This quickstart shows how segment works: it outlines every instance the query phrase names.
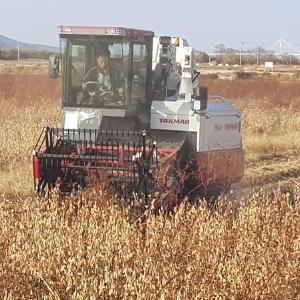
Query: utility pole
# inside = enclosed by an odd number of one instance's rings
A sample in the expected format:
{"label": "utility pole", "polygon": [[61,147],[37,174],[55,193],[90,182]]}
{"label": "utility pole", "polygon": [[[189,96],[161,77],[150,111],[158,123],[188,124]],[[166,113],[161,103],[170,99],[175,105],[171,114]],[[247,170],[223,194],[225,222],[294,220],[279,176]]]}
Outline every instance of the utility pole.
{"label": "utility pole", "polygon": [[257,54],[256,52],[257,56],[257,67],[259,64],[259,47],[257,47]]}
{"label": "utility pole", "polygon": [[20,43],[18,41],[18,63],[20,59]]}
{"label": "utility pole", "polygon": [[240,42],[240,67],[242,64],[242,52],[243,48],[242,50],[244,44],[247,42]]}

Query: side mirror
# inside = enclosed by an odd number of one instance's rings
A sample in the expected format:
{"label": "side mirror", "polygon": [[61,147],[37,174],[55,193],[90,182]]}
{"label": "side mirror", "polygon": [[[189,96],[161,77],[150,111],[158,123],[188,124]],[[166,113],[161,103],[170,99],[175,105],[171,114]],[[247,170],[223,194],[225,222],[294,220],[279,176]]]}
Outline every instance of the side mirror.
{"label": "side mirror", "polygon": [[59,57],[56,55],[50,55],[49,60],[49,76],[54,79],[58,77],[59,73]]}
{"label": "side mirror", "polygon": [[201,86],[196,88],[194,100],[194,110],[197,111],[202,111],[206,109],[207,108],[208,98],[208,91],[207,87],[203,86]]}

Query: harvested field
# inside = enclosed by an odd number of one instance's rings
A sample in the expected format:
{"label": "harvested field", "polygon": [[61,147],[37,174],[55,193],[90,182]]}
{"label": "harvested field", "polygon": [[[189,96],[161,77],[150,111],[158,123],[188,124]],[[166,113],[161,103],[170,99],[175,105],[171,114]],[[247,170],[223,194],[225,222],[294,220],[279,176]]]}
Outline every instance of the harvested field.
{"label": "harvested field", "polygon": [[[257,80],[241,80],[227,81],[203,79],[202,84],[207,85],[211,95],[219,95],[233,100],[244,112],[243,141],[246,154],[246,173],[242,182],[235,186],[233,196],[240,208],[221,198],[217,211],[212,211],[203,204],[198,208],[182,205],[174,217],[148,217],[147,225],[142,227],[114,204],[114,200],[103,192],[95,189],[61,201],[57,199],[39,199],[33,194],[32,181],[31,152],[42,127],[46,125],[60,125],[61,79],[54,80],[45,75],[9,74],[0,74],[0,126],[0,257],[0,299],[7,299],[230,299],[300,299],[300,179],[300,104],[299,89],[297,81]],[[260,191],[246,199],[248,192],[256,188]],[[269,192],[261,191],[266,186]]]}
{"label": "harvested field", "polygon": [[16,75],[23,74],[48,74],[48,61],[46,60],[20,60],[19,62],[13,61],[8,61],[0,60],[0,74],[18,74]]}
{"label": "harvested field", "polygon": [[208,79],[204,76],[200,83],[208,87],[210,95],[219,95],[228,99],[237,101],[240,106],[245,107],[250,104],[254,104],[263,105],[267,107],[279,106],[286,107],[293,106],[299,109],[300,105],[300,84],[296,81],[284,81],[268,79],[250,80],[236,80],[228,81]]}

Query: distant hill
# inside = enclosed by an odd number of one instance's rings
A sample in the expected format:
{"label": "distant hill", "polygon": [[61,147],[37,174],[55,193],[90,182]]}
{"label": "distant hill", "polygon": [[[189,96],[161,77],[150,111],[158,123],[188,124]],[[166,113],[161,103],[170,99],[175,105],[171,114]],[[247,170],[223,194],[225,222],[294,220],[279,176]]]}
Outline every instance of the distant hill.
{"label": "distant hill", "polygon": [[60,50],[56,47],[46,45],[38,44],[32,44],[28,43],[20,42],[14,39],[6,37],[7,36],[0,35],[0,49],[5,49],[3,50],[12,49],[16,49],[18,48],[18,44],[20,44],[20,48],[23,50],[40,51],[58,51]]}

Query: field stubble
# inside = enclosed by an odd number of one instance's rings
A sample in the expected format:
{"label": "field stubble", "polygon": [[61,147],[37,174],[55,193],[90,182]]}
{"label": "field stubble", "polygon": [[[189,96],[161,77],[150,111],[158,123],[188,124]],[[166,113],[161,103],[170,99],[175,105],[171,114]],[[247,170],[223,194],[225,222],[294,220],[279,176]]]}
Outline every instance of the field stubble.
{"label": "field stubble", "polygon": [[218,94],[233,100],[244,111],[243,138],[248,166],[243,184],[263,184],[288,179],[288,193],[275,192],[254,194],[238,211],[229,204],[221,201],[217,211],[213,213],[204,206],[198,209],[182,206],[173,218],[160,217],[148,219],[146,233],[142,235],[135,223],[128,219],[128,215],[113,205],[101,191],[87,191],[78,196],[60,203],[57,199],[52,201],[36,199],[32,193],[31,152],[42,127],[46,125],[60,125],[60,83],[56,80],[51,80],[45,76],[23,75],[0,75],[0,98],[2,109],[0,113],[0,195],[0,297],[7,299],[31,298],[58,299],[119,299],[125,297],[131,299],[247,299],[300,299],[300,224],[299,187],[296,180],[294,187],[289,180],[299,178],[300,120],[299,89],[295,83],[248,81],[227,82],[203,80],[212,94]]}

